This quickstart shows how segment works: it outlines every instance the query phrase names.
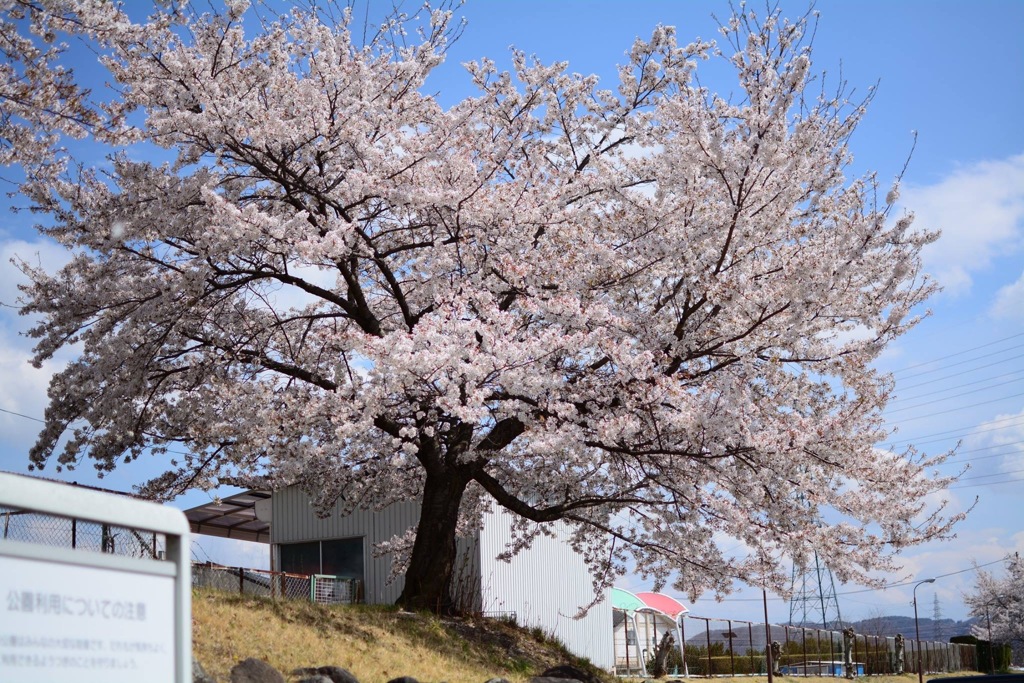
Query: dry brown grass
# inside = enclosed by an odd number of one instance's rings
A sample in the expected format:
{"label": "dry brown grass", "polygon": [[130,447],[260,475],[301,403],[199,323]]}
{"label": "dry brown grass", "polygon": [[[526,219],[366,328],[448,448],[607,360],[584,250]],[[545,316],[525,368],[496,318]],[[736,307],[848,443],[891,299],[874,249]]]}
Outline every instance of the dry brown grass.
{"label": "dry brown grass", "polygon": [[[493,677],[503,677],[514,683],[522,683],[550,666],[568,663],[586,666],[539,633],[492,620],[441,619],[431,615],[402,613],[393,608],[376,606],[323,606],[300,601],[276,601],[198,589],[193,594],[193,655],[217,680],[228,681],[231,666],[248,657],[263,659],[285,674],[299,667],[331,665],[346,667],[363,683],[383,683],[398,676],[409,675],[423,682],[482,683]],[[767,676],[687,679],[696,683],[767,683]],[[916,674],[897,676],[860,677],[856,683],[917,683]],[[840,683],[844,678],[775,676],[775,683]],[[943,677],[938,674],[925,676],[929,679]]]}
{"label": "dry brown grass", "polygon": [[193,655],[217,680],[227,680],[232,665],[248,657],[263,659],[285,674],[303,666],[340,665],[353,673],[361,683],[382,683],[405,674],[426,682],[481,683],[493,677],[503,677],[514,683],[521,683],[552,665],[568,663],[573,659],[559,646],[534,633],[490,620],[443,620],[430,615],[399,613],[395,608],[359,606],[322,606],[299,601],[276,601],[198,589],[193,595]]}

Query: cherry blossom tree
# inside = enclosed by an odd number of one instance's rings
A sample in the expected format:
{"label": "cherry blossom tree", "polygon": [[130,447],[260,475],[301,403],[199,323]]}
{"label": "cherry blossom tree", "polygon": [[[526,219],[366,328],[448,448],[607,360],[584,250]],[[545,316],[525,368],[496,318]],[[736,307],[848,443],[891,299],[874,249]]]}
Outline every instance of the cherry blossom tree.
{"label": "cherry blossom tree", "polygon": [[965,596],[965,601],[970,610],[970,614],[978,619],[972,627],[973,635],[993,643],[1009,644],[1012,648],[1014,663],[1019,664],[1024,660],[1024,562],[1017,553],[1007,563],[1005,576],[998,577],[993,573],[978,569],[974,591]]}
{"label": "cherry blossom tree", "polygon": [[[38,136],[81,131],[112,150],[103,169],[80,167],[57,144],[7,146],[28,177],[21,191],[48,220],[39,229],[74,252],[72,262],[55,274],[25,264],[24,312],[37,316],[35,364],[73,344],[82,354],[51,380],[45,426],[30,456],[34,466],[74,467],[90,459],[101,472],[146,454],[170,463],[142,492],[167,499],[192,487],[301,485],[322,509],[380,508],[410,498],[423,504],[419,525],[388,545],[405,576],[402,605],[447,610],[458,536],[479,527],[485,511],[503,506],[516,519],[511,555],[560,520],[602,590],[632,562],[643,575],[690,592],[727,590],[734,578],[782,588],[787,579],[780,557],[825,556],[842,582],[893,566],[899,549],[948,534],[956,519],[924,501],[951,481],[929,473],[942,458],[877,450],[892,379],[870,366],[880,352],[918,321],[915,312],[936,287],[920,270],[919,252],[936,234],[911,228],[912,215],[891,216],[898,192],[870,176],[851,179],[849,140],[868,105],[816,82],[805,37],[807,21],[740,13],[723,26],[721,43],[678,43],[674,29],[660,26],[629,49],[613,86],[513,51],[511,73],[485,59],[465,65],[477,93],[446,109],[423,87],[459,27],[446,7],[390,20],[366,40],[347,10],[318,5],[281,14],[233,0],[218,15],[160,3],[146,21],[133,21],[115,6],[83,0],[7,1],[3,6],[90,42],[107,71],[113,94],[94,105],[66,72],[8,70],[0,101],[5,118]],[[737,95],[724,100],[696,80],[699,62],[723,58],[735,68]],[[18,77],[54,82],[25,103],[8,93]],[[163,164],[118,151],[129,144],[174,155]],[[739,540],[743,555],[723,551],[722,538]],[[48,37],[37,30],[22,52]],[[25,30],[9,17],[4,30]]]}

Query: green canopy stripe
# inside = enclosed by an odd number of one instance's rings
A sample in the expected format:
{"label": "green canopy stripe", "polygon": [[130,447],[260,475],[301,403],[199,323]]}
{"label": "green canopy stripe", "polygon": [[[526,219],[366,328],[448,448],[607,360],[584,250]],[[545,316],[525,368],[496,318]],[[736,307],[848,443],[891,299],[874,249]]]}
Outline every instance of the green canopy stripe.
{"label": "green canopy stripe", "polygon": [[632,593],[623,589],[613,587],[611,590],[611,599],[613,609],[630,612],[646,608],[648,607],[642,600]]}

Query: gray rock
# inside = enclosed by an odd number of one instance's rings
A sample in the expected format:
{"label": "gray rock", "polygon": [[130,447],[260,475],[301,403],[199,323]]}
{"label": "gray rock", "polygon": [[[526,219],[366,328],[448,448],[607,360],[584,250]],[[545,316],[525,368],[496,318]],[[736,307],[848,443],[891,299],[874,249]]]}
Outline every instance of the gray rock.
{"label": "gray rock", "polygon": [[192,679],[193,683],[216,683],[215,679],[207,673],[198,660],[194,659],[192,661]]}
{"label": "gray rock", "polygon": [[585,683],[602,683],[598,677],[572,665],[560,665],[545,670],[539,677],[576,680]]}
{"label": "gray rock", "polygon": [[510,683],[507,679],[501,678],[492,678],[485,682],[486,683]]}
{"label": "gray rock", "polygon": [[418,679],[408,676],[402,676],[390,680],[386,683],[419,683]]}
{"label": "gray rock", "polygon": [[230,683],[286,683],[284,676],[265,661],[249,658],[233,666],[230,675]]}
{"label": "gray rock", "polygon": [[316,676],[303,678],[297,682],[299,683],[333,683],[332,679],[326,676],[320,675],[314,675]]}
{"label": "gray rock", "polygon": [[350,672],[343,668],[335,666],[321,666],[319,667],[311,667],[299,668],[292,671],[290,675],[297,676],[303,676],[311,678],[315,680],[317,676],[328,679],[329,683],[359,683],[358,679]]}

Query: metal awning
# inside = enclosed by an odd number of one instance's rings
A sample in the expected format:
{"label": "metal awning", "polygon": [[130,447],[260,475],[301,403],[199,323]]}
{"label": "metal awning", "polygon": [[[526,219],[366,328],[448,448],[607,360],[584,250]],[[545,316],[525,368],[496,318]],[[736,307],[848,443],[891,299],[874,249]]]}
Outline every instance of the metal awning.
{"label": "metal awning", "polygon": [[661,612],[674,619],[688,612],[688,608],[676,599],[665,594],[652,592],[639,592],[634,594],[649,607],[656,609]]}
{"label": "metal awning", "polygon": [[259,490],[250,490],[186,510],[184,513],[189,522],[191,533],[265,543],[270,543],[270,523],[268,514],[257,515],[257,503],[261,508],[268,508],[272,492]]}

